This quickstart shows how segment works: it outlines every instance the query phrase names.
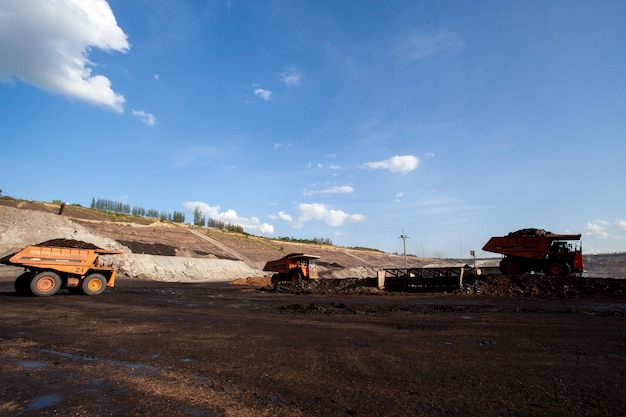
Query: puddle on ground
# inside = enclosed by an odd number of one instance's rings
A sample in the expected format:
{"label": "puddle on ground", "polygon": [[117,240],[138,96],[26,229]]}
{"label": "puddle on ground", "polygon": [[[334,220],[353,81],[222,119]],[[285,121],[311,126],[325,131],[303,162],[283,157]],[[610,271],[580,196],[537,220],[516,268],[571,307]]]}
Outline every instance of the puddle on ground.
{"label": "puddle on ground", "polygon": [[37,397],[31,401],[27,408],[27,411],[33,411],[56,405],[61,402],[62,396],[58,394],[47,394],[49,395],[44,395]]}
{"label": "puddle on ground", "polygon": [[110,359],[98,358],[93,356],[73,353],[64,352],[46,349],[40,349],[41,352],[55,355],[67,358],[88,361],[94,361],[131,368],[131,370],[140,370],[161,371],[161,369],[153,366],[139,363],[134,363]]}
{"label": "puddle on ground", "polygon": [[24,367],[29,369],[33,369],[42,368],[46,366],[46,364],[42,362],[34,361],[19,361],[18,364]]}

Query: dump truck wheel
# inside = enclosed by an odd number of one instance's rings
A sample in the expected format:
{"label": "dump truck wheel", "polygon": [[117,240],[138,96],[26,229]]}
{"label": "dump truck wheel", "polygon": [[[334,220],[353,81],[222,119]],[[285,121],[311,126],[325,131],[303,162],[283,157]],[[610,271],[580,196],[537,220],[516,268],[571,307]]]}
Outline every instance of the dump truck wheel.
{"label": "dump truck wheel", "polygon": [[83,293],[86,295],[99,295],[103,293],[106,288],[107,280],[102,274],[95,273],[89,275],[83,279],[80,285]]}
{"label": "dump truck wheel", "polygon": [[30,284],[30,280],[33,275],[33,271],[27,271],[18,276],[14,282],[14,286],[17,293],[23,295],[32,295],[29,288]]}
{"label": "dump truck wheel", "polygon": [[517,260],[509,258],[504,258],[500,263],[500,269],[503,275],[516,275],[522,272],[520,263]]}
{"label": "dump truck wheel", "polygon": [[29,284],[29,289],[32,294],[36,296],[50,296],[55,294],[60,288],[62,283],[60,276],[56,273],[52,271],[43,271],[31,277]]}
{"label": "dump truck wheel", "polygon": [[292,270],[289,275],[291,281],[293,282],[297,282],[303,280],[304,277],[302,271],[300,270],[294,269],[296,270]]}
{"label": "dump truck wheel", "polygon": [[271,278],[271,284],[276,284],[281,281],[281,279],[280,274],[276,273],[277,274],[273,274]]}
{"label": "dump truck wheel", "polygon": [[570,267],[567,263],[559,260],[553,260],[549,261],[544,270],[544,274],[552,276],[567,276],[571,273]]}

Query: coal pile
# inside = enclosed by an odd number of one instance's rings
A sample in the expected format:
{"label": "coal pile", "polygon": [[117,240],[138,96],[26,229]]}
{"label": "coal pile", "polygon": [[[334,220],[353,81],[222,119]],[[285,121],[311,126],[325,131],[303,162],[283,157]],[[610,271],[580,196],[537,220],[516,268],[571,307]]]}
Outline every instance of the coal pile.
{"label": "coal pile", "polygon": [[523,229],[513,232],[508,233],[507,237],[528,237],[547,236],[551,236],[554,234],[553,233],[542,229],[528,228],[527,229]]}
{"label": "coal pile", "polygon": [[[461,288],[453,289],[448,288],[444,291],[453,294],[504,297],[570,297],[605,294],[626,294],[626,280],[609,278],[561,277],[538,275],[518,275],[514,276],[496,275],[477,276],[465,280]],[[281,282],[258,288],[262,291],[295,294],[343,294],[347,295],[380,294],[402,292],[402,290],[394,291],[393,287],[385,290],[378,289],[377,279],[373,278],[360,279],[354,278],[346,279],[328,279],[308,280],[293,282]],[[434,287],[432,289],[422,288],[421,293],[442,292],[442,288]]]}
{"label": "coal pile", "polygon": [[[69,239],[53,239],[33,245],[31,246],[40,246],[57,247],[66,248],[89,249],[101,249],[101,248],[93,244],[77,240]],[[19,252],[14,252],[5,256],[0,259],[0,264],[10,264],[9,259]]]}
{"label": "coal pile", "polygon": [[88,249],[96,250],[101,248],[93,244],[77,240],[69,239],[52,239],[32,246],[46,246],[67,248]]}
{"label": "coal pile", "polygon": [[324,279],[281,282],[260,288],[261,291],[297,294],[368,294],[375,294],[383,292],[377,288],[377,279],[371,278],[360,279],[356,278],[347,278],[343,279]]}
{"label": "coal pile", "polygon": [[571,276],[565,277],[538,275],[516,275],[512,276],[498,275],[490,275],[478,277],[474,280],[465,284],[461,290],[462,294],[496,296],[535,296],[539,297],[560,296],[576,296],[596,294],[626,294],[626,280],[609,278],[591,278]]}

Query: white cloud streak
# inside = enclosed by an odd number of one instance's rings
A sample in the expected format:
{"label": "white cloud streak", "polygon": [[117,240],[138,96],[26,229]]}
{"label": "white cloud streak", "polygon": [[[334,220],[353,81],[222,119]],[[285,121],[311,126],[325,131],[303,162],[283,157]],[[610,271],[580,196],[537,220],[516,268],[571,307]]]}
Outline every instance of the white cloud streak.
{"label": "white cloud streak", "polygon": [[288,66],[285,71],[280,74],[280,80],[288,87],[295,87],[300,86],[303,76],[303,74],[301,70],[294,66]]}
{"label": "white cloud streak", "polygon": [[464,42],[456,33],[442,30],[434,34],[428,35],[420,34],[416,32],[412,33],[409,42],[410,51],[409,55],[411,59],[421,59],[440,53],[450,51],[455,51],[460,49],[464,46]]}
{"label": "white cloud streak", "polygon": [[297,215],[295,219],[290,215],[283,212],[279,212],[278,217],[298,229],[302,227],[305,223],[316,220],[321,221],[332,227],[337,227],[342,225],[347,221],[358,223],[365,221],[366,217],[361,214],[350,214],[346,213],[341,210],[335,210],[330,208],[326,205],[318,203],[314,203],[310,204],[306,203],[302,203],[297,206]]}
{"label": "white cloud streak", "polygon": [[202,201],[183,202],[184,207],[191,211],[195,211],[196,207],[208,219],[212,219],[227,222],[227,223],[239,225],[249,232],[258,232],[262,234],[269,235],[274,234],[274,227],[267,223],[261,223],[257,217],[252,217],[248,218],[239,216],[235,210],[229,209],[225,211],[220,211],[220,205],[212,206]]}
{"label": "white cloud streak", "polygon": [[10,82],[15,77],[50,92],[112,109],[119,113],[123,113],[124,96],[112,90],[110,81],[106,76],[92,74],[92,69],[95,65],[87,57],[93,47],[109,52],[117,51],[125,54],[130,48],[126,35],[117,24],[115,17],[108,3],[102,0],[20,0],[18,1],[1,1],[0,6],[0,80]]}
{"label": "white cloud streak", "polygon": [[600,219],[593,219],[587,223],[585,235],[591,237],[602,239],[604,239],[615,236],[615,232],[626,231],[626,221],[619,219],[617,219],[615,223]]}
{"label": "white cloud streak", "polygon": [[416,169],[419,164],[419,158],[412,155],[405,155],[403,156],[394,156],[386,160],[373,162],[364,163],[363,166],[367,168],[374,169],[384,169],[389,171],[393,173],[398,173],[405,174]]}
{"label": "white cloud streak", "polygon": [[156,117],[153,115],[142,110],[132,110],[132,112],[133,116],[134,116],[140,120],[145,124],[149,126],[153,126],[156,122]]}
{"label": "white cloud streak", "polygon": [[334,186],[329,188],[318,190],[304,190],[303,193],[305,195],[317,195],[340,194],[348,194],[354,192],[353,187],[345,185],[346,186]]}
{"label": "white cloud streak", "polygon": [[272,92],[269,90],[264,89],[260,88],[258,88],[254,90],[254,94],[258,97],[265,101],[271,101],[272,97]]}

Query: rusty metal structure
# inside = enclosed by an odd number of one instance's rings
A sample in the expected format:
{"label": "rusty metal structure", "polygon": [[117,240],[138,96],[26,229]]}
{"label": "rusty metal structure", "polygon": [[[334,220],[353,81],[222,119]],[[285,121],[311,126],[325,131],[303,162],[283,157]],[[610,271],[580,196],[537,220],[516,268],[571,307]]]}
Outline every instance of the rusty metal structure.
{"label": "rusty metal structure", "polygon": [[429,265],[417,268],[384,268],[379,271],[379,288],[393,291],[420,292],[446,291],[455,290],[461,287],[463,283],[464,276],[469,273],[473,275],[476,272],[466,264],[452,264],[450,265]]}

